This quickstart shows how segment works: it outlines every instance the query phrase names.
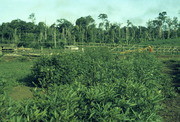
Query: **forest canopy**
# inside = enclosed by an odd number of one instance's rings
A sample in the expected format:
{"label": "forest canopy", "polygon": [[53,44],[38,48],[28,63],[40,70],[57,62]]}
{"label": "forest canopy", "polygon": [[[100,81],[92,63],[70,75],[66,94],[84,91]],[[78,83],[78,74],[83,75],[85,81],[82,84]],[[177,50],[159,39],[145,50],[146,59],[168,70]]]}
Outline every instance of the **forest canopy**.
{"label": "forest canopy", "polygon": [[146,26],[142,26],[134,25],[129,19],[122,27],[122,23],[111,23],[108,19],[108,14],[99,14],[98,18],[100,22],[97,24],[95,20],[90,16],[81,17],[76,20],[75,24],[72,24],[69,20],[65,19],[59,19],[53,24],[49,26],[44,22],[35,23],[36,19],[34,12],[28,16],[31,22],[28,22],[18,19],[3,23],[0,26],[0,43],[12,43],[18,46],[31,47],[37,48],[41,46],[48,47],[53,47],[55,48],[62,47],[62,45],[70,45],[78,43],[106,43],[127,44],[131,44],[149,41],[153,41],[163,39],[174,39],[180,37],[180,23],[177,17],[172,18],[167,15],[166,11],[159,13],[157,17],[153,19],[148,21]]}

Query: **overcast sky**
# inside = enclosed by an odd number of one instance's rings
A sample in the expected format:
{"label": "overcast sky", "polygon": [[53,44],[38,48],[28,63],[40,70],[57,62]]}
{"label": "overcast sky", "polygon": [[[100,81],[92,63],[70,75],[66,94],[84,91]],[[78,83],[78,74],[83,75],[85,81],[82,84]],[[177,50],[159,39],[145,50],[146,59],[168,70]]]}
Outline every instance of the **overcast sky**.
{"label": "overcast sky", "polygon": [[15,19],[20,19],[26,21],[31,21],[27,19],[31,13],[35,13],[36,21],[37,24],[40,21],[46,22],[49,25],[53,24],[57,19],[61,19],[64,18],[70,21],[74,24],[76,20],[77,19],[81,17],[90,15],[96,20],[98,19],[98,15],[102,13],[106,14],[108,15],[108,19],[110,22],[125,23],[128,19],[136,25],[145,25],[145,24],[148,20],[156,18],[160,12],[165,11],[167,12],[168,16],[172,17],[177,16],[175,17],[180,17],[180,4],[180,0],[0,0],[0,24],[2,24],[2,22],[9,22]]}

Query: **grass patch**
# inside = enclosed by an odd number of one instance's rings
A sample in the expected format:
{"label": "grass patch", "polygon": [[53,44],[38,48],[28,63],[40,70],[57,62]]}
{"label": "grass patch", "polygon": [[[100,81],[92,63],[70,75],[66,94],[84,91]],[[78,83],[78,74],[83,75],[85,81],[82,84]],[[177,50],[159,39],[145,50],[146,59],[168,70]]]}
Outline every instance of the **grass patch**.
{"label": "grass patch", "polygon": [[27,75],[31,73],[30,69],[32,65],[32,62],[20,62],[15,61],[11,62],[1,62],[0,65],[0,76],[2,76],[4,78],[10,83],[18,81],[18,80],[23,78]]}
{"label": "grass patch", "polygon": [[[31,69],[33,62],[34,61],[28,60],[22,61],[20,58],[20,61],[18,56],[18,58],[14,57],[1,57],[0,68],[0,78],[4,80],[5,85],[4,90],[5,88],[5,92],[7,92],[12,98],[16,100],[24,98],[27,98],[32,96],[32,93],[30,93],[29,89],[30,88],[26,86],[22,86],[23,83],[24,85],[28,84],[28,80],[30,80],[26,78],[31,74]],[[20,84],[21,86],[19,86]]]}
{"label": "grass patch", "polygon": [[20,85],[20,86],[13,87],[13,88],[10,94],[10,97],[14,99],[15,100],[21,100],[31,98],[33,97],[33,93],[31,92],[31,88],[29,87]]}

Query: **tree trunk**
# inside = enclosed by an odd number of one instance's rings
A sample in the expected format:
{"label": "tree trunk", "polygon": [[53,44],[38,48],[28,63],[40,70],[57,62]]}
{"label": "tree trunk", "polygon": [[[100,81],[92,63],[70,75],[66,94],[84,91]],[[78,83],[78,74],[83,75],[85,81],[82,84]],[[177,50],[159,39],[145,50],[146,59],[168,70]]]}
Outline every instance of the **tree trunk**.
{"label": "tree trunk", "polygon": [[133,33],[132,31],[132,36],[131,40],[134,41],[135,37],[135,31],[136,30],[132,29]]}
{"label": "tree trunk", "polygon": [[3,32],[1,37],[2,41],[1,39],[2,43],[4,42]]}
{"label": "tree trunk", "polygon": [[53,39],[54,41],[54,48],[58,47],[57,46],[56,37],[56,29],[54,29]]}
{"label": "tree trunk", "polygon": [[175,34],[175,38],[177,38],[177,29],[175,28],[174,30]]}
{"label": "tree trunk", "polygon": [[161,40],[162,36],[162,29],[160,25],[159,30],[159,37]]}
{"label": "tree trunk", "polygon": [[43,38],[43,34],[44,33],[40,32],[39,37],[39,42],[42,42]]}
{"label": "tree trunk", "polygon": [[47,41],[47,29],[45,29],[44,38],[45,41]]}
{"label": "tree trunk", "polygon": [[18,38],[17,33],[17,29],[15,27],[13,35],[14,40],[15,41],[13,42],[17,44]]}
{"label": "tree trunk", "polygon": [[126,27],[126,44],[130,43],[129,42],[129,29],[130,28]]}
{"label": "tree trunk", "polygon": [[172,30],[168,29],[168,38],[167,36],[168,40],[170,37],[171,31]]}
{"label": "tree trunk", "polygon": [[142,31],[141,27],[139,27],[140,31],[139,29],[139,37],[141,43],[143,40],[142,35]]}
{"label": "tree trunk", "polygon": [[119,42],[117,43],[121,42],[121,37],[120,26],[118,29],[118,38]]}

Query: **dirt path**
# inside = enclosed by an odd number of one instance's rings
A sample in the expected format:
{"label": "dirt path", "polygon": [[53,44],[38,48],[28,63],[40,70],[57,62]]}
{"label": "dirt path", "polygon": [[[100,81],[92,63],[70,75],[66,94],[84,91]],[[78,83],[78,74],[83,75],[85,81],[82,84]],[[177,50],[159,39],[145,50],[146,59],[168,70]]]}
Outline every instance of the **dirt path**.
{"label": "dirt path", "polygon": [[166,60],[162,62],[166,65],[166,68],[167,66],[166,73],[167,73],[171,75],[172,77],[173,82],[173,86],[174,86],[177,93],[177,96],[172,98],[166,98],[164,102],[165,106],[165,108],[161,113],[162,118],[163,116],[164,122],[180,122],[180,60],[175,59],[177,60],[169,59],[171,60]]}

